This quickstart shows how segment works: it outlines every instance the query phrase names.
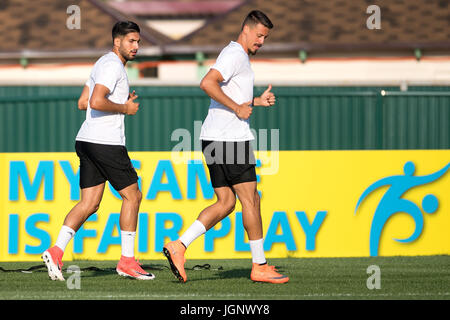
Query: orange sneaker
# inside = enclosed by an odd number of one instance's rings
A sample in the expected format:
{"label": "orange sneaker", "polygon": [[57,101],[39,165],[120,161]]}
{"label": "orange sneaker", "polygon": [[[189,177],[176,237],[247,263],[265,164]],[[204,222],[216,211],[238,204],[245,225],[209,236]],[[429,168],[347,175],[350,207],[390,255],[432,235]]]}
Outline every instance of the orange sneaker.
{"label": "orange sneaker", "polygon": [[163,252],[169,262],[173,274],[177,277],[180,282],[186,282],[187,278],[186,273],[184,268],[184,264],[186,260],[184,256],[186,248],[179,239],[168,243],[163,248]]}
{"label": "orange sneaker", "polygon": [[251,280],[260,282],[279,283],[285,283],[289,281],[289,277],[282,275],[278,273],[274,266],[269,266],[267,263],[263,265],[260,265],[256,263],[253,263],[251,274]]}
{"label": "orange sneaker", "polygon": [[141,268],[141,264],[137,261],[136,261],[134,257],[127,257],[121,256],[120,260],[116,268],[117,273],[122,276],[134,278],[140,280],[152,280],[156,277],[152,274],[147,272]]}
{"label": "orange sneaker", "polygon": [[65,281],[65,280],[62,274],[62,269],[61,269],[63,265],[62,261],[62,257],[64,253],[61,248],[57,247],[58,246],[54,246],[44,251],[41,257],[48,270],[48,274],[51,280]]}

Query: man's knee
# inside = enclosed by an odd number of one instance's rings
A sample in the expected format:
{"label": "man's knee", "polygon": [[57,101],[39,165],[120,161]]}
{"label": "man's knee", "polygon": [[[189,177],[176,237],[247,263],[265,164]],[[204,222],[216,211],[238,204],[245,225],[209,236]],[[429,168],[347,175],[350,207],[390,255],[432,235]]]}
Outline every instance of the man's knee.
{"label": "man's knee", "polygon": [[92,200],[83,200],[81,203],[83,210],[86,214],[90,215],[98,211],[99,210],[100,202]]}
{"label": "man's knee", "polygon": [[142,192],[138,189],[134,190],[127,190],[127,192],[120,192],[118,193],[122,196],[123,200],[125,200],[138,204],[140,204],[142,200]]}
{"label": "man's knee", "polygon": [[230,214],[233,210],[234,211],[236,203],[236,199],[234,195],[232,196],[226,197],[218,200],[218,201],[226,212]]}
{"label": "man's knee", "polygon": [[136,195],[136,199],[137,203],[138,203],[140,204],[142,200],[142,193],[138,188]]}
{"label": "man's knee", "polygon": [[255,193],[247,197],[241,197],[239,198],[241,203],[243,207],[258,207],[260,203],[260,199],[259,194],[257,191]]}

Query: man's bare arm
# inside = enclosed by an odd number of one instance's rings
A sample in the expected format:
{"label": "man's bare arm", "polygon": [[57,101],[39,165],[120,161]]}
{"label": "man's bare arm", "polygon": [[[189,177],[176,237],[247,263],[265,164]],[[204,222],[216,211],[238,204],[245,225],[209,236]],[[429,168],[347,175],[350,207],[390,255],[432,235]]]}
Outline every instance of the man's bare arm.
{"label": "man's bare arm", "polygon": [[210,69],[210,70],[205,76],[202,80],[200,84],[200,88],[210,97],[214,100],[234,111],[239,118],[246,119],[250,117],[252,110],[251,106],[251,101],[239,105],[236,103],[224,93],[220,87],[220,83],[224,80],[220,72],[214,69]]}
{"label": "man's bare arm", "polygon": [[88,105],[89,95],[89,88],[86,84],[83,88],[82,92],[78,101],[78,109],[81,110],[86,110]]}
{"label": "man's bare arm", "polygon": [[134,115],[138,111],[139,103],[133,101],[139,96],[133,94],[129,95],[129,98],[125,104],[118,104],[111,101],[106,97],[109,95],[110,91],[107,87],[100,84],[96,84],[93,91],[90,101],[90,108],[100,111],[113,112],[122,113],[130,115]]}

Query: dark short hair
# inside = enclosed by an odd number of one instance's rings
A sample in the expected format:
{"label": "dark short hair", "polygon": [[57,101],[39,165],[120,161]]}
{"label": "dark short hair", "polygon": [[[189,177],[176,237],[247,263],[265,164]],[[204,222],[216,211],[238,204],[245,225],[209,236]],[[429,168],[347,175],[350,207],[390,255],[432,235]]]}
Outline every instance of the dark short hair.
{"label": "dark short hair", "polygon": [[242,29],[243,29],[245,25],[252,25],[252,26],[256,25],[260,23],[269,29],[273,29],[273,25],[269,18],[261,11],[257,10],[252,10],[246,17],[242,25]]}
{"label": "dark short hair", "polygon": [[138,25],[135,23],[131,21],[119,21],[113,26],[112,31],[112,39],[114,40],[116,37],[123,36],[127,35],[129,33],[136,32],[140,33],[140,29]]}

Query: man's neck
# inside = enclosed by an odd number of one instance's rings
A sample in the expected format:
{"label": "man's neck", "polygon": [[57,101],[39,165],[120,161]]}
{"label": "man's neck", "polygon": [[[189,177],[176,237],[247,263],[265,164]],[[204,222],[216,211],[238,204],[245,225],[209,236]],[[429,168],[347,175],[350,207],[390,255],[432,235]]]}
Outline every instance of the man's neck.
{"label": "man's neck", "polygon": [[244,51],[248,54],[248,49],[245,43],[244,38],[242,33],[241,33],[236,41],[239,45],[240,44]]}
{"label": "man's neck", "polygon": [[127,62],[127,60],[122,56],[118,50],[117,48],[116,50],[115,46],[112,50],[112,52],[116,54],[123,64],[125,66]]}

